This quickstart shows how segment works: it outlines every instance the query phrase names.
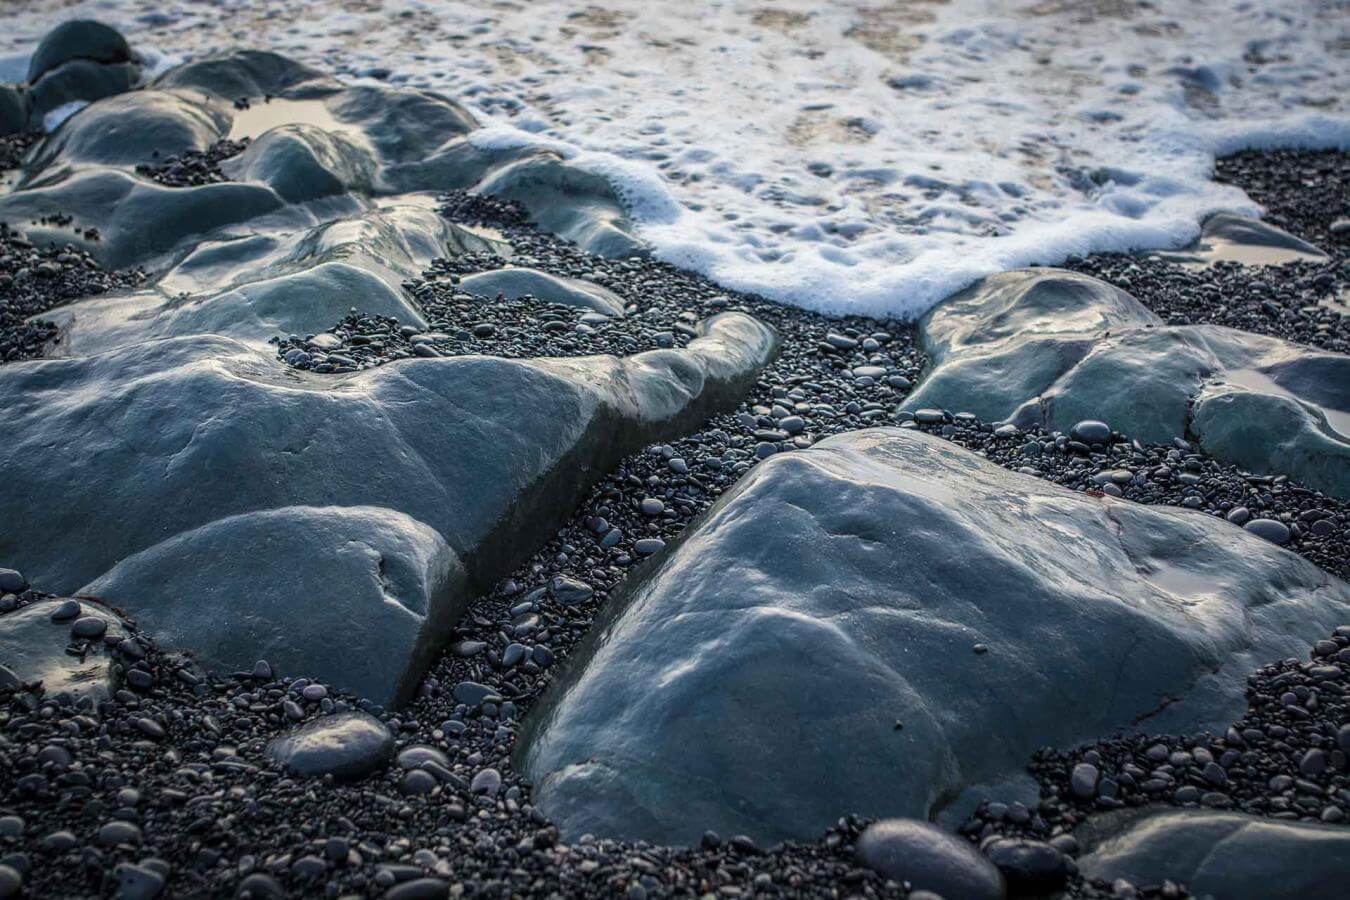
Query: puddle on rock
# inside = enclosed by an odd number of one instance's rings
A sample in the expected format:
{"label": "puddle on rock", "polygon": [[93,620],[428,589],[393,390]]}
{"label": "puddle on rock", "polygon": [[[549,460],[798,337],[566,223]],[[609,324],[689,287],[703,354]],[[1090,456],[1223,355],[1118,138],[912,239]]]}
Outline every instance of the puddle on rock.
{"label": "puddle on rock", "polygon": [[282,98],[273,98],[269,100],[254,100],[247,109],[234,109],[232,126],[228,136],[229,140],[255,139],[267,131],[280,126],[295,124],[311,125],[331,132],[337,132],[364,138],[360,129],[335,118],[329,109],[324,98],[298,100]]}

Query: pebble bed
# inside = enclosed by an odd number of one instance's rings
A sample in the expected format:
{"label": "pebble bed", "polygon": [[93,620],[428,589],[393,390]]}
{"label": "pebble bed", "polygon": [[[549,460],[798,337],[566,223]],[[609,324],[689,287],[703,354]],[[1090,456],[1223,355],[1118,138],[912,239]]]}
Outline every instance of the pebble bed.
{"label": "pebble bed", "polygon": [[41,133],[23,132],[0,137],[0,172],[7,172],[18,168],[29,149],[42,137]]}
{"label": "pebble bed", "polygon": [[[126,683],[107,704],[70,707],[25,688],[0,689],[0,764],[15,775],[0,781],[0,886],[11,873],[36,894],[111,894],[120,882],[153,897],[167,879],[174,895],[274,897],[292,894],[416,897],[529,895],[905,896],[905,889],[857,865],[852,846],[865,822],[850,817],[812,844],[761,848],[738,836],[708,834],[696,849],[585,839],[565,845],[529,801],[529,788],[509,764],[518,722],[628,572],[674,537],[757,461],[843,431],[891,423],[938,433],[1008,466],[1079,489],[1201,509],[1268,536],[1345,575],[1350,514],[1345,505],[1277,478],[1258,478],[1207,460],[1186,446],[1141,446],[1091,427],[1071,436],[1011,430],[940,410],[897,417],[895,408],[925,367],[911,326],[865,319],[829,319],[723,291],[700,277],[649,259],[604,260],[522,224],[519,209],[458,194],[445,205],[454,220],[497,227],[516,250],[512,262],[604,285],[625,300],[631,313],[587,334],[578,313],[525,299],[507,316],[456,289],[452,276],[502,263],[479,257],[436,266],[410,287],[445,338],[431,341],[436,354],[488,352],[505,357],[620,352],[687,340],[685,328],[712,313],[739,308],[777,328],[784,347],[738,411],[709,420],[697,433],[629,457],[600,483],[566,526],[511,576],[477,600],[406,709],[387,712],[305,681],[279,678],[263,663],[252,673],[210,676],[141,637],[118,649]],[[1069,897],[1186,896],[1182,887],[1089,884],[1073,874],[1062,832],[1086,812],[1145,790],[1146,778],[1122,789],[1127,739],[1031,761],[1047,801],[1036,811],[987,804],[966,829],[973,839],[1015,834],[1058,843],[1055,856]],[[360,782],[298,778],[266,760],[266,742],[304,721],[347,708],[378,715],[397,742],[397,761]],[[1229,763],[1233,802],[1272,815],[1287,788],[1264,774],[1288,765],[1282,747],[1326,750],[1326,729],[1345,716],[1317,673],[1273,683],[1283,671],[1253,679],[1319,694],[1297,739],[1268,730],[1296,715],[1287,704],[1256,703],[1238,728],[1270,735],[1264,757]],[[358,311],[331,331],[353,370],[415,352],[413,337]],[[307,337],[282,340],[277,353],[299,367],[347,363],[313,359]],[[1191,769],[1169,762],[1176,787],[1158,794],[1166,802],[1190,804]],[[1072,794],[1072,772],[1095,757],[1099,775],[1090,799]],[[46,598],[28,589],[0,599],[0,611]],[[1118,784],[1115,798],[1096,792],[1106,779]],[[1342,791],[1337,772],[1315,783]],[[1320,809],[1341,802],[1325,791]],[[1138,739],[1144,757],[1157,739]],[[1344,762],[1327,752],[1328,771]],[[1169,745],[1201,747],[1197,737]]]}
{"label": "pebble bed", "polygon": [[1266,220],[1316,244],[1330,256],[1326,263],[1301,262],[1271,267],[1247,267],[1226,261],[1207,268],[1178,265],[1151,255],[1102,254],[1069,260],[1065,267],[1102,279],[1132,294],[1170,325],[1217,324],[1341,353],[1350,352],[1350,212],[1344,199],[1350,195],[1350,154],[1331,152],[1280,151],[1265,153],[1246,152],[1218,160],[1217,178],[1237,184],[1267,209]]}
{"label": "pebble bed", "polygon": [[78,298],[134,287],[144,279],[140,271],[110,272],[101,268],[87,252],[71,245],[59,248],[37,248],[4,223],[0,223],[0,364],[40,356],[48,342],[58,337],[56,327],[47,321],[28,319]]}
{"label": "pebble bed", "polygon": [[222,139],[203,151],[188,151],[181,155],[171,156],[153,164],[144,164],[136,167],[136,173],[169,187],[182,187],[201,186],[231,181],[220,169],[220,163],[243,152],[249,144],[249,139],[245,138],[238,141]]}
{"label": "pebble bed", "polygon": [[[1232,810],[1276,819],[1342,825],[1350,816],[1350,627],[1344,625],[1312,647],[1308,659],[1285,659],[1262,667],[1249,677],[1246,692],[1248,712],[1218,736],[1208,733],[1181,736],[1141,734],[1101,741],[1068,751],[1045,750],[1037,754],[1029,768],[1040,784],[1041,803],[1033,810],[1020,803],[985,802],[960,830],[997,854],[997,840],[1023,839],[1050,844],[1067,853],[1077,852],[1077,842],[1069,832],[1094,812],[1163,803],[1178,807]],[[1037,874],[1030,866],[1019,874],[1024,883],[1034,880]],[[1018,877],[1004,869],[1011,882]]]}

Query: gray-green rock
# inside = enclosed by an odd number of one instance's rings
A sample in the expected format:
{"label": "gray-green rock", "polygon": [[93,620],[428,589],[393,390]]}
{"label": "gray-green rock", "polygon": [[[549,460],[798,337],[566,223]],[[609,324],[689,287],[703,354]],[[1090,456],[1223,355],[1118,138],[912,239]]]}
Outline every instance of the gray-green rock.
{"label": "gray-green rock", "polygon": [[1226,723],[1244,707],[1245,675],[1260,661],[1294,655],[1350,615],[1350,586],[1259,537],[1202,514],[1088,496],[1004,469],[940,439],[906,429],[877,429],[830,437],[808,450],[773,457],[752,470],[667,552],[629,582],[526,720],[516,765],[534,782],[536,803],[564,832],[689,843],[707,828],[766,841],[814,837],[842,814],[930,818],[966,792],[973,796],[1018,779],[1039,746],[1067,746],[1124,728],[1187,732]]}
{"label": "gray-green rock", "polygon": [[1166,326],[1128,294],[1087,276],[1051,269],[1010,272],[992,277],[938,305],[920,321],[921,340],[933,367],[901,406],[910,412],[930,408],[972,412],[983,419],[1068,432],[1081,419],[1101,419],[1126,435],[1149,443],[1194,435],[1209,455],[1260,472],[1287,475],[1308,487],[1350,497],[1350,357],[1308,349],[1278,339],[1217,326]]}
{"label": "gray-green rock", "polygon": [[1078,833],[1086,851],[1078,860],[1079,870],[1087,877],[1112,881],[1121,877],[1135,884],[1157,884],[1165,879],[1185,884],[1194,896],[1203,900],[1298,900],[1341,895],[1350,881],[1350,832],[1343,827],[1275,820],[1231,812],[1157,809],[1111,813],[1094,817]]}

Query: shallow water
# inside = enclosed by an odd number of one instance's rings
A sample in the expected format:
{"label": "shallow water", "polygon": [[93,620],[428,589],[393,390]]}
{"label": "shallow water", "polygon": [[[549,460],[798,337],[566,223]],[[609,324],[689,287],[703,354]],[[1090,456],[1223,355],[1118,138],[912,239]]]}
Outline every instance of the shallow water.
{"label": "shallow water", "polygon": [[1239,190],[1210,182],[1213,155],[1251,146],[1350,147],[1350,16],[1338,0],[1185,0],[1148,4],[1123,0],[953,0],[679,3],[638,0],[441,3],[395,0],[351,4],[234,0],[215,4],[42,0],[1,16],[0,53],[21,57],[53,23],[81,14],[104,18],[164,65],[188,55],[234,44],[271,47],[345,75],[440,89],[468,105],[488,127],[475,141],[550,145],[619,183],[645,237],[662,257],[707,273],[726,285],[824,311],[913,315],[982,274],[1036,262],[1055,264],[1071,253],[1183,246],[1196,236],[1198,220],[1215,209],[1258,210]]}
{"label": "shallow water", "polygon": [[245,138],[255,138],[266,131],[279,126],[296,124],[314,126],[332,132],[339,132],[360,135],[359,129],[353,129],[335,118],[322,99],[293,100],[282,98],[273,98],[264,102],[255,100],[248,108],[232,110],[233,119],[228,138],[236,141]]}

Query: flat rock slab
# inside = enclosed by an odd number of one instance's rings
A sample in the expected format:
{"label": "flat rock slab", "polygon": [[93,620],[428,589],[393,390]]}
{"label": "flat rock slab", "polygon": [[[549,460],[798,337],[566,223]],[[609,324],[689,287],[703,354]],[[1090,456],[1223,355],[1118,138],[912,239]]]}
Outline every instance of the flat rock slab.
{"label": "flat rock slab", "polygon": [[1343,896],[1350,881],[1350,831],[1342,827],[1267,819],[1231,812],[1156,809],[1148,811],[1124,811],[1094,817],[1079,833],[1087,852],[1078,859],[1079,870],[1087,877],[1112,881],[1121,877],[1137,885],[1160,883],[1165,879],[1184,884],[1199,900],[1304,900],[1315,897]]}
{"label": "flat rock slab", "polygon": [[1303,485],[1341,497],[1350,497],[1350,357],[1307,349],[1285,341],[1218,326],[1167,326],[1128,294],[1090,277],[1061,270],[1035,269],[995,275],[938,305],[920,321],[920,335],[933,367],[900,407],[908,412],[931,408],[970,412],[989,422],[1004,421],[1067,433],[1078,420],[1099,419],[1129,437],[1153,443],[1194,436],[1211,456],[1258,472],[1287,475]]}
{"label": "flat rock slab", "polygon": [[1219,262],[1235,262],[1246,266],[1281,265],[1293,262],[1325,262],[1329,258],[1319,248],[1273,225],[1249,217],[1231,213],[1217,213],[1203,221],[1200,236],[1193,245],[1179,250],[1150,253],[1166,260],[1185,265],[1207,267]]}
{"label": "flat rock slab", "polygon": [[53,591],[92,591],[225,670],[246,668],[263,655],[384,703],[404,698],[472,592],[496,580],[546,537],[599,477],[626,455],[649,443],[685,433],[710,414],[733,407],[775,351],[774,333],[748,316],[733,313],[711,318],[686,348],[615,357],[522,361],[483,357],[413,359],[341,377],[287,370],[268,352],[210,334],[141,343],[86,358],[44,360],[0,367],[0,410],[15,437],[0,447],[0,479],[15,488],[0,493],[0,559],[22,560],[25,576]]}
{"label": "flat rock slab", "polygon": [[[269,52],[231,51],[195,60],[165,72],[146,89],[132,89],[140,70],[131,62],[103,62],[80,56],[54,66],[18,99],[35,119],[69,100],[91,100],[37,147],[14,192],[0,196],[0,219],[21,227],[34,242],[79,243],[107,267],[164,270],[195,243],[275,230],[292,230],[369,210],[375,197],[466,188],[522,203],[537,222],[592,251],[617,257],[643,251],[618,193],[604,177],[578,169],[550,150],[473,143],[477,122],[463,106],[435,92],[378,85],[346,86],[300,63]],[[252,140],[247,149],[220,165],[230,182],[166,189],[135,172],[135,165],[191,150],[199,151],[224,138]],[[58,215],[72,217],[71,228],[40,222]],[[81,237],[87,228],[98,229],[99,241]]]}
{"label": "flat rock slab", "polygon": [[[109,699],[115,687],[114,660],[103,637],[124,638],[127,633],[119,617],[98,603],[62,600],[33,603],[0,617],[0,682],[12,686],[40,681],[47,695],[53,697],[64,695],[73,700],[89,697],[96,701]],[[78,611],[70,612],[71,604],[78,605]]]}
{"label": "flat rock slab", "polygon": [[356,780],[387,766],[392,757],[395,743],[392,733],[381,721],[363,712],[344,712],[317,718],[269,742],[265,751],[269,759],[286,770],[307,777],[330,775],[339,780]]}
{"label": "flat rock slab", "polygon": [[1242,709],[1246,674],[1262,661],[1294,655],[1350,615],[1350,587],[1301,558],[1223,521],[1195,513],[1085,495],[1011,472],[940,439],[905,429],[876,429],[832,437],[805,451],[771,458],[751,471],[667,552],[634,575],[527,720],[516,764],[536,784],[535,800],[562,831],[690,844],[706,829],[767,840],[812,838],[845,813],[927,819],[968,789],[983,791],[1019,777],[1034,751],[1141,725],[1171,732],[1223,725]]}

